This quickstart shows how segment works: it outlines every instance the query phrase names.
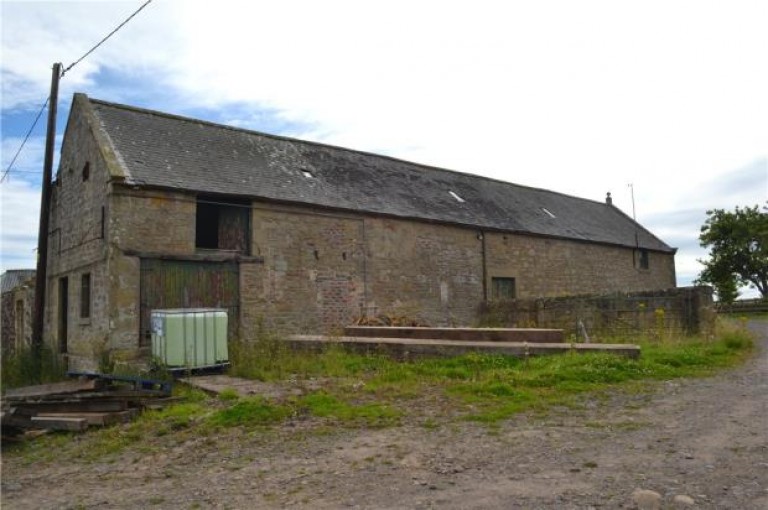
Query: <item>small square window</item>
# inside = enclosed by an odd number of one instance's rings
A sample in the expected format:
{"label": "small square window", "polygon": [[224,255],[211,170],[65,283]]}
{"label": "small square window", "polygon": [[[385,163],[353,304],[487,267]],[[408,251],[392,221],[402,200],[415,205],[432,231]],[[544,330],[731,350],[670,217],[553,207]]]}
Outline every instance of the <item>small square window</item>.
{"label": "small square window", "polygon": [[515,278],[505,277],[492,277],[491,299],[495,301],[506,300],[511,300],[516,298],[516,283]]}

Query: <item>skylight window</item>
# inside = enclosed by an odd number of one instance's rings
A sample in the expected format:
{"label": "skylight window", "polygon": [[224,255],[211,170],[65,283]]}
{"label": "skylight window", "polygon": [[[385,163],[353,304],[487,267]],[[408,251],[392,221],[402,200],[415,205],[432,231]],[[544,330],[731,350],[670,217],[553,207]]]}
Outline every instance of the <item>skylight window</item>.
{"label": "skylight window", "polygon": [[555,219],[556,217],[556,215],[554,214],[546,208],[542,207],[541,210],[551,218]]}
{"label": "skylight window", "polygon": [[449,194],[460,203],[465,203],[465,200],[453,191],[449,191]]}

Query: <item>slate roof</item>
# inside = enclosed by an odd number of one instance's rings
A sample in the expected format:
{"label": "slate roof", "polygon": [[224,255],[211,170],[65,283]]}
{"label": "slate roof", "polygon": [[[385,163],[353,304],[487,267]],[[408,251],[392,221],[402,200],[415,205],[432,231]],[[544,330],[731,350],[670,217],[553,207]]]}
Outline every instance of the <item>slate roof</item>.
{"label": "slate roof", "polygon": [[21,269],[19,270],[6,270],[0,277],[0,283],[1,293],[5,293],[13,290],[17,287],[25,283],[30,279],[34,278],[36,271],[31,269]]}
{"label": "slate roof", "polygon": [[248,197],[464,225],[484,229],[524,233],[642,248],[666,252],[674,250],[615,207],[599,202],[469,174],[437,168],[364,152],[241,129],[97,100],[89,99],[92,110],[122,164],[129,183],[188,191]]}

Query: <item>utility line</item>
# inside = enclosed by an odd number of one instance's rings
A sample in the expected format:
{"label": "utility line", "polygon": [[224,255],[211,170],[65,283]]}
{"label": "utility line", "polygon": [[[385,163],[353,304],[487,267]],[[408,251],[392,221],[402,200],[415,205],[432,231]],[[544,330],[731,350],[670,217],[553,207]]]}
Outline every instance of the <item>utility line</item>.
{"label": "utility line", "polygon": [[27,142],[32,132],[37,124],[50,99],[50,95],[43,104],[20,146],[7,168],[5,172],[0,180],[0,184],[5,180],[19,155]]}
{"label": "utility line", "polygon": [[72,63],[66,68],[62,71],[61,76],[62,77],[70,70],[88,56],[117,32],[150,3],[152,2],[152,0],[148,0],[132,14],[127,18],[111,32],[100,41],[93,47],[82,56],[78,59]]}
{"label": "utility line", "polygon": [[[78,59],[63,70],[60,77],[63,78],[66,73],[78,64],[92,53],[112,36],[116,33],[151,2],[153,0],[148,0],[143,4],[134,12],[112,31]],[[50,99],[50,95],[42,106],[19,148],[4,173],[0,179],[0,183],[4,182],[11,170],[16,160],[23,149],[27,141],[38,122]]]}

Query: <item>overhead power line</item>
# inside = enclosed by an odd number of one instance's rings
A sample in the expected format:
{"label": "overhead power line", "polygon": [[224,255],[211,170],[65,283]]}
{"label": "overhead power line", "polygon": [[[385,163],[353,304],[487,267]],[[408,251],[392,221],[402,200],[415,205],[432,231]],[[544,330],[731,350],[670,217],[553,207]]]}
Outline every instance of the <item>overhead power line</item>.
{"label": "overhead power line", "polygon": [[20,146],[7,168],[5,172],[0,180],[0,183],[4,181],[8,175],[12,168],[16,160],[23,149],[31,134],[38,122],[50,99],[50,97],[48,97],[42,106],[37,115],[34,121],[30,127]]}
{"label": "overhead power line", "polygon": [[63,77],[66,73],[83,60],[99,47],[105,42],[113,35],[117,32],[150,3],[152,2],[152,0],[148,0],[132,14],[127,18],[111,32],[89,50],[86,53],[63,70],[61,76]]}
{"label": "overhead power line", "polygon": [[[143,4],[127,18],[89,50],[78,59],[73,62],[61,72],[60,78],[63,78],[66,73],[78,64],[92,53],[117,32],[148,5],[153,1],[148,0]],[[37,124],[50,99],[50,95],[42,106],[15,155],[0,179],[0,183],[4,182],[7,177],[12,170],[13,165],[24,147]]]}

